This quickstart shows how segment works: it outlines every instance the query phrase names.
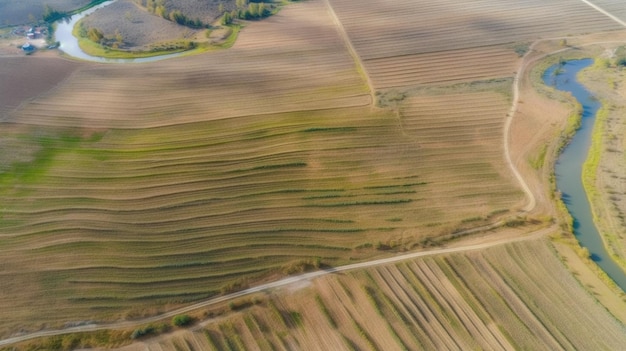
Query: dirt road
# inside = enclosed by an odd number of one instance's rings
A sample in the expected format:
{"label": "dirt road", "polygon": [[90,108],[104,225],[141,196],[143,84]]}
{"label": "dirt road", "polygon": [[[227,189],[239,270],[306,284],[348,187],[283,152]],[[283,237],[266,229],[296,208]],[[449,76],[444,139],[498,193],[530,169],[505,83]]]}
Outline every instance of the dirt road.
{"label": "dirt road", "polygon": [[489,242],[449,248],[444,248],[417,252],[364,262],[323,270],[312,272],[286,278],[273,282],[264,284],[237,292],[201,302],[157,316],[136,321],[107,324],[90,324],[59,330],[50,330],[31,333],[0,340],[0,346],[4,346],[41,337],[52,336],[81,332],[114,329],[130,328],[164,319],[169,319],[177,315],[186,313],[206,307],[255,293],[274,290],[317,278],[325,275],[398,262],[433,255],[480,250],[519,241],[535,239],[548,234],[554,231],[554,227],[549,227],[521,237],[511,238],[506,238]]}

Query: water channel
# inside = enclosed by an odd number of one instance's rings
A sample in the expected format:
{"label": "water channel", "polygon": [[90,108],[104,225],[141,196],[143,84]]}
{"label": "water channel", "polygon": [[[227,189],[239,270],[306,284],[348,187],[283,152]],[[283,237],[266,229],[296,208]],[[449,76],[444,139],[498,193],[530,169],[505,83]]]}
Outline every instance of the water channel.
{"label": "water channel", "polygon": [[97,5],[77,14],[73,15],[68,19],[58,21],[54,34],[55,38],[60,44],[59,49],[69,56],[83,60],[95,62],[108,63],[139,63],[152,62],[177,57],[185,53],[175,53],[149,57],[124,59],[118,58],[107,58],[88,55],[79,47],[78,40],[72,33],[75,25],[83,18],[101,8],[110,5],[117,0],[110,0]]}
{"label": "water channel", "polygon": [[559,157],[555,166],[556,182],[557,188],[561,191],[563,200],[574,221],[574,233],[581,245],[589,250],[591,257],[623,291],[626,291],[626,274],[611,258],[605,248],[601,237],[594,223],[589,202],[582,183],[582,170],[583,164],[588,154],[591,143],[592,131],[596,114],[601,105],[594,97],[577,79],[577,73],[593,63],[592,59],[566,61],[563,65],[554,65],[544,72],[543,79],[544,83],[559,90],[570,92],[579,102],[583,108],[581,126],[565,149]]}

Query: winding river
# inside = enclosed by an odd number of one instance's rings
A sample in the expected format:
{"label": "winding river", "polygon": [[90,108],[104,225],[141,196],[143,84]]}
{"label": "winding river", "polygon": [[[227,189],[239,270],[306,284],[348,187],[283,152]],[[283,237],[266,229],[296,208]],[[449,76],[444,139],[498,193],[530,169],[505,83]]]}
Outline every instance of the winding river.
{"label": "winding river", "polygon": [[149,57],[124,59],[118,58],[113,59],[88,55],[79,47],[78,40],[72,33],[74,26],[83,18],[101,8],[110,5],[117,0],[110,0],[97,5],[72,16],[68,19],[58,21],[54,34],[55,38],[60,44],[59,49],[69,56],[79,59],[88,61],[106,63],[139,63],[152,62],[177,57],[183,55],[182,52]]}
{"label": "winding river", "polygon": [[[601,105],[593,96],[577,79],[577,73],[584,68],[592,64],[592,59],[566,61],[565,65],[554,65],[544,72],[543,80],[546,85],[552,86],[559,90],[569,92],[579,101],[583,108],[581,126],[558,159],[555,167],[556,183],[563,196],[563,200],[574,221],[574,233],[581,245],[589,250],[592,258],[622,290],[626,292],[626,274],[611,258],[605,248],[601,237],[595,225],[587,196],[582,183],[582,166],[588,154],[591,142],[592,132],[596,114]],[[560,72],[557,75],[557,68]]]}

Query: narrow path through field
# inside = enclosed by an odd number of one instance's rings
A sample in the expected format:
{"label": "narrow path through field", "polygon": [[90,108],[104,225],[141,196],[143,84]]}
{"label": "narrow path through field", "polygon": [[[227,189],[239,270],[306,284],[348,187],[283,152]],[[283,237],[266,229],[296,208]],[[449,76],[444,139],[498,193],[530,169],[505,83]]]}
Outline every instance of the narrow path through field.
{"label": "narrow path through field", "polygon": [[528,212],[532,210],[536,205],[536,199],[526,182],[511,159],[510,148],[509,146],[510,142],[510,127],[518,107],[519,95],[519,90],[520,80],[525,70],[527,55],[532,52],[532,49],[536,42],[529,47],[529,49],[522,59],[522,63],[519,69],[518,69],[514,78],[513,87],[513,95],[512,99],[513,101],[505,122],[503,143],[504,141],[504,149],[505,159],[509,167],[528,198],[528,202],[524,208],[523,206],[523,211]]}
{"label": "narrow path through field", "polygon": [[625,27],[626,27],[626,22],[613,15],[609,12],[605,10],[591,2],[587,0],[580,0],[584,3],[590,6],[596,10],[612,19],[612,20]]}
{"label": "narrow path through field", "polygon": [[[536,199],[526,182],[512,161],[509,147],[510,141],[510,129],[513,118],[517,110],[518,106],[520,91],[520,82],[529,64],[549,55],[557,53],[561,51],[569,50],[569,47],[528,60],[529,55],[532,53],[534,48],[538,43],[549,40],[567,39],[567,37],[555,38],[541,39],[534,42],[530,45],[522,60],[522,62],[514,77],[512,105],[509,111],[504,130],[504,151],[506,161],[517,180],[528,197],[528,203],[523,207],[522,211],[529,212],[536,206]],[[580,0],[624,27],[626,27],[626,22],[613,15],[607,11],[587,0]]]}
{"label": "narrow path through field", "polygon": [[286,278],[273,282],[264,284],[237,292],[204,301],[163,314],[153,317],[134,321],[106,324],[90,324],[59,330],[40,331],[0,340],[0,346],[8,345],[41,337],[53,336],[81,332],[115,329],[130,328],[160,320],[171,318],[175,316],[251,294],[271,290],[306,281],[329,274],[393,263],[422,257],[442,254],[480,250],[500,245],[508,244],[513,242],[536,239],[553,231],[555,227],[548,227],[522,237],[506,238],[489,242],[450,248],[446,248],[417,252],[338,267],[303,274]]}
{"label": "narrow path through field", "polygon": [[342,23],[339,19],[331,4],[330,5],[330,0],[323,0],[333,21],[337,28],[339,33],[347,48],[353,58],[358,69],[363,76],[366,81],[368,88],[370,92],[371,104],[373,107],[376,103],[375,94],[375,90],[372,82],[370,76],[367,71],[360,56],[353,45]]}

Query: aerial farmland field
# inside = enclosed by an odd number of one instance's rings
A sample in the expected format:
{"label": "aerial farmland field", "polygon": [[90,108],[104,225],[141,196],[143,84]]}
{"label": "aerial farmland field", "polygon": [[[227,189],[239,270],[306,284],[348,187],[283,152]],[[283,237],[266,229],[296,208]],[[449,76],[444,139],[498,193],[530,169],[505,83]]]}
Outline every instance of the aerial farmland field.
{"label": "aerial farmland field", "polygon": [[[570,106],[533,97],[528,105],[518,96],[519,72],[531,63],[524,54],[544,54],[533,42],[546,38],[567,39],[565,44],[546,45],[547,51],[566,50],[590,32],[601,38],[623,36],[623,26],[582,1],[388,1],[370,0],[357,6],[347,0],[308,0],[286,4],[267,19],[239,22],[243,27],[233,47],[144,64],[106,64],[75,61],[52,51],[0,56],[0,279],[0,339],[82,325],[112,325],[127,339],[96,343],[74,341],[65,349],[130,344],[129,331],[167,312],[293,275],[422,250],[440,250],[474,240],[518,239],[532,233],[568,238],[548,191],[549,160],[534,169],[529,162],[543,143],[554,143]],[[178,330],[127,346],[128,351],[145,347],[156,350],[255,349],[615,349],[626,341],[623,320],[610,309],[625,307],[617,289],[588,274],[575,278],[548,239],[533,239],[475,251],[439,255],[321,277],[301,289],[287,288],[250,302],[215,315],[197,310],[194,330]],[[624,18],[619,1],[603,1],[597,5]],[[532,185],[527,191],[512,165],[516,164]]]}
{"label": "aerial farmland field", "polygon": [[502,350],[522,349],[543,350],[572,349],[618,349],[626,339],[623,327],[595,302],[564,269],[545,240],[530,240],[496,247],[479,252],[436,256],[321,278],[296,290],[283,289],[268,296],[257,296],[255,305],[240,299],[237,303],[251,306],[222,319],[201,326],[192,331],[125,347],[119,350],[181,350],[264,349],[349,350],[358,349],[403,350],[493,349]]}

